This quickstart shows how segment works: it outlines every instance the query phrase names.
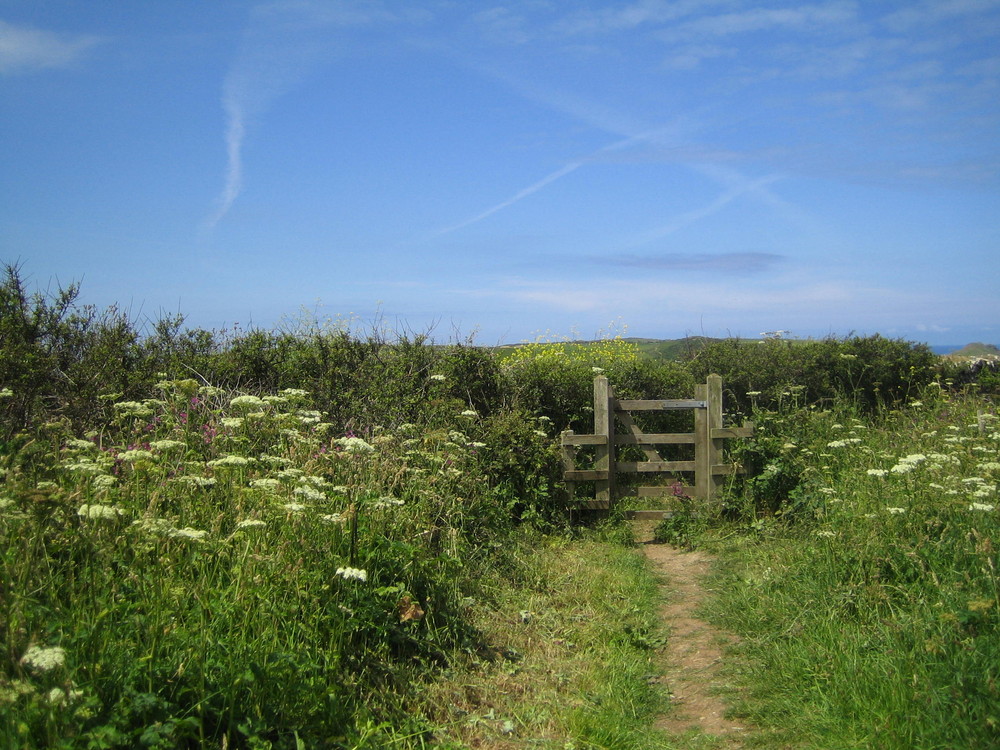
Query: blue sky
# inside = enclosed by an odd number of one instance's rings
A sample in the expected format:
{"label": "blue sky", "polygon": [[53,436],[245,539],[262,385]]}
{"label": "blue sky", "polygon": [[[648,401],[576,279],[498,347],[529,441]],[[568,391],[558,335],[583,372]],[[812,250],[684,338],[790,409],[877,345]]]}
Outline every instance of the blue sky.
{"label": "blue sky", "polygon": [[875,333],[931,343],[1000,342],[1000,0],[827,1],[643,0],[628,2],[517,0],[506,2],[306,0],[121,3],[115,0],[0,0],[0,260],[17,262],[39,289],[79,280],[84,302],[125,307],[138,319],[183,312],[189,325],[210,328],[285,325],[306,309],[322,317],[354,318],[446,339],[474,334],[478,343],[512,343],[545,335],[589,338],[612,325],[634,336],[741,335],[782,328],[799,337]]}

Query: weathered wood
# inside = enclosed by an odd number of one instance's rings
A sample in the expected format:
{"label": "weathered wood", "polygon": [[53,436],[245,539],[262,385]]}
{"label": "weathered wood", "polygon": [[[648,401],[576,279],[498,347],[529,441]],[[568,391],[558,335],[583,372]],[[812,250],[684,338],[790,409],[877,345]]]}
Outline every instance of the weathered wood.
{"label": "weathered wood", "polygon": [[570,430],[563,433],[561,439],[563,445],[604,445],[608,437],[601,435],[579,434],[575,434]]}
{"label": "weathered wood", "polygon": [[740,427],[720,428],[713,428],[710,436],[714,439],[737,438],[748,438],[753,436],[754,430],[752,424]]}
{"label": "weathered wood", "polygon": [[694,433],[678,433],[674,434],[658,433],[643,433],[639,435],[615,435],[615,443],[619,445],[624,444],[646,445],[655,444],[695,444],[695,437]]}
{"label": "weathered wood", "polygon": [[[712,486],[710,479],[711,460],[709,455],[710,435],[708,409],[697,409],[695,413],[695,485],[696,489],[695,494],[697,498],[706,500],[711,497]],[[695,398],[708,401],[708,384],[695,384]]]}
{"label": "weathered wood", "polygon": [[578,501],[577,500],[576,508],[580,509],[599,510],[603,510],[610,509],[611,505],[610,502],[595,500],[597,499],[583,499]]}
{"label": "weathered wood", "polygon": [[616,471],[631,473],[656,473],[686,471],[694,471],[696,467],[694,461],[651,461],[647,462],[616,462],[615,467]]}
{"label": "weathered wood", "polygon": [[[605,376],[596,376],[594,384],[594,435],[580,435],[568,430],[561,435],[560,454],[573,508],[584,509],[608,509],[617,497],[629,496],[659,498],[681,495],[709,501],[715,497],[726,476],[745,472],[742,466],[723,463],[722,445],[725,439],[751,437],[754,429],[751,422],[739,427],[723,427],[722,398],[722,381],[718,375],[710,375],[704,384],[696,385],[693,399],[617,400]],[[695,409],[695,427],[693,433],[665,434],[643,433],[627,411],[681,409]],[[617,472],[644,474],[691,472],[695,474],[693,486],[676,483],[669,486],[623,487],[619,493],[614,481]],[[652,445],[695,444],[694,461],[667,461]],[[644,451],[647,461],[616,461],[617,445],[637,445]],[[578,446],[594,446],[595,461],[592,469],[576,469],[576,451]],[[595,484],[594,500],[575,498],[576,482],[591,481]],[[626,434],[615,435],[615,417],[627,430]]]}
{"label": "weathered wood", "polygon": [[723,476],[735,474],[741,474],[746,473],[745,468],[739,465],[729,464],[716,464],[711,467],[713,476]]}
{"label": "weathered wood", "polygon": [[592,481],[605,482],[609,479],[611,472],[608,470],[573,470],[564,472],[564,477],[571,481]]}
{"label": "weathered wood", "polygon": [[685,409],[703,409],[707,407],[705,399],[666,399],[644,400],[618,400],[618,408],[622,410],[633,411],[655,411]]}
{"label": "weathered wood", "polygon": [[706,381],[707,390],[706,397],[708,404],[707,412],[708,418],[708,462],[711,467],[708,480],[708,492],[700,497],[707,501],[713,500],[723,483],[722,474],[716,472],[716,468],[722,463],[723,453],[723,440],[715,435],[716,431],[723,428],[722,391],[722,380],[720,375],[710,374]]}
{"label": "weathered wood", "polygon": [[604,438],[604,442],[596,446],[595,470],[605,472],[607,477],[597,479],[595,487],[595,499],[599,502],[607,503],[609,508],[614,496],[614,476],[615,448],[613,440],[614,428],[614,417],[612,403],[613,396],[607,378],[599,375],[594,380],[594,434]]}
{"label": "weathered wood", "polygon": [[629,431],[629,434],[620,436],[616,435],[614,439],[616,444],[621,444],[619,437],[629,437],[637,440],[634,444],[642,446],[642,449],[647,459],[653,461],[660,461],[664,460],[657,450],[649,447],[650,443],[640,442],[644,435],[629,413],[616,408],[615,412],[615,416]]}

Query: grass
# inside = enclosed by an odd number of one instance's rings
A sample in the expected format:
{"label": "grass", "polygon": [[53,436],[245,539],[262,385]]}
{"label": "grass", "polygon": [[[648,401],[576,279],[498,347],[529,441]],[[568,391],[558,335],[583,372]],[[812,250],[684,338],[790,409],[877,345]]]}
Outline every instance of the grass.
{"label": "grass", "polygon": [[520,748],[667,748],[664,738],[649,729],[654,716],[666,708],[666,698],[651,682],[656,648],[662,644],[664,633],[656,614],[658,599],[656,583],[624,528],[609,527],[603,532],[586,532],[579,538],[550,538],[519,549],[526,578],[514,585],[499,579],[476,606],[474,620],[494,650],[489,654],[474,654],[448,679],[428,688],[428,703],[443,707],[433,714],[440,738],[461,747]]}
{"label": "grass", "polygon": [[798,482],[776,514],[747,518],[741,533],[727,532],[714,546],[725,559],[714,617],[742,638],[736,663],[748,692],[740,711],[764,730],[764,747],[786,742],[804,748],[972,748],[996,746],[1000,739],[1000,584],[996,543],[998,539],[997,482],[1000,477],[1000,434],[995,408],[987,401],[932,393],[922,402],[864,421],[848,411],[774,415],[760,420],[758,428],[775,439],[770,475],[797,473]]}
{"label": "grass", "polygon": [[[382,747],[388,718],[393,736],[419,736],[428,730],[403,710],[417,681],[440,670],[449,653],[479,638],[465,616],[465,601],[489,558],[496,565],[505,557],[496,548],[510,526],[508,501],[479,480],[483,447],[457,428],[430,430],[408,425],[365,438],[333,435],[297,390],[263,397],[227,394],[191,381],[162,382],[161,398],[117,403],[115,423],[85,438],[71,435],[63,423],[49,423],[9,452],[3,467],[7,488],[0,502],[0,632],[6,655],[0,675],[0,734],[17,747],[203,746],[296,747],[302,742],[337,747]],[[475,431],[475,418],[456,414],[456,424]]]}

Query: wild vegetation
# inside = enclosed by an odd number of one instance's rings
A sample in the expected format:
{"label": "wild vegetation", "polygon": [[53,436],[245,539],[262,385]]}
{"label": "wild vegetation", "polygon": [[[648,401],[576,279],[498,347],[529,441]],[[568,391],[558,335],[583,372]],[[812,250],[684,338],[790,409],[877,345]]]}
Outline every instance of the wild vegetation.
{"label": "wild vegetation", "polygon": [[439,345],[427,338],[303,316],[274,330],[212,331],[185,328],[180,316],[140,325],[118,310],[79,306],[75,285],[49,294],[29,291],[17,268],[9,265],[0,286],[0,734],[8,747],[579,747],[671,747],[648,728],[667,701],[648,680],[651,654],[661,640],[653,585],[620,524],[570,528],[556,447],[561,429],[589,430],[594,369],[604,372],[622,397],[686,397],[708,371],[723,375],[734,417],[753,416],[758,434],[736,450],[750,474],[727,490],[721,514],[689,507],[663,530],[677,542],[715,546],[722,559],[717,618],[742,635],[740,680],[748,687],[740,710],[763,729],[762,740],[819,747],[979,747],[997,739],[997,489],[1000,441],[989,382],[952,387],[960,365],[943,365],[922,346],[874,337],[808,342],[713,342],[677,361],[651,358],[621,336],[587,346],[538,343],[499,353],[468,341]]}

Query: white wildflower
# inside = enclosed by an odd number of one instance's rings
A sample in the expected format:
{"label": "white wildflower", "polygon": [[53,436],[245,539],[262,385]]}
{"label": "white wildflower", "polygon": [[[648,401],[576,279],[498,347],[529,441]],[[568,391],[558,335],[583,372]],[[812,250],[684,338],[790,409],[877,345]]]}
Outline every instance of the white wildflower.
{"label": "white wildflower", "polygon": [[97,504],[83,504],[78,508],[77,515],[83,518],[94,519],[111,519],[116,518],[123,514],[123,511],[117,507]]}
{"label": "white wildflower", "polygon": [[178,449],[184,449],[187,447],[185,443],[181,441],[169,439],[163,439],[150,442],[150,448],[161,452]]}
{"label": "white wildflower", "polygon": [[477,411],[470,409],[468,409],[461,412],[461,416],[470,417],[474,417],[478,416]]}
{"label": "white wildflower", "polygon": [[877,477],[883,477],[887,475],[888,471],[884,469],[873,468],[866,471],[867,475]]}
{"label": "white wildflower", "polygon": [[152,409],[146,404],[132,401],[114,403],[114,409],[119,413],[126,416],[145,417],[151,416],[153,413]]}
{"label": "white wildflower", "polygon": [[0,390],[0,398],[9,398],[13,397],[14,393],[9,388],[5,387]]}
{"label": "white wildflower", "polygon": [[251,395],[241,395],[230,400],[230,406],[244,408],[262,408],[266,403],[259,397]]}
{"label": "white wildflower", "polygon": [[191,475],[185,475],[176,478],[176,481],[181,482],[190,486],[193,487],[204,489],[210,488],[216,484],[216,479],[207,477]]}
{"label": "white wildflower", "polygon": [[307,396],[309,392],[305,390],[293,388],[285,388],[279,392],[290,398],[301,398]]}
{"label": "white wildflower", "polygon": [[258,519],[245,519],[240,521],[236,525],[236,529],[242,529],[258,527],[263,527],[267,525],[265,521]]}
{"label": "white wildflower", "polygon": [[117,482],[116,477],[109,475],[103,474],[94,477],[92,481],[92,486],[98,490],[104,490],[114,486]]}
{"label": "white wildflower", "polygon": [[973,502],[968,506],[968,510],[973,511],[990,512],[994,510],[995,506],[992,504]]}
{"label": "white wildflower", "polygon": [[180,538],[189,539],[193,541],[203,541],[209,532],[204,530],[200,530],[189,527],[181,529],[172,528],[167,531],[168,536],[176,538]]}
{"label": "white wildflower", "polygon": [[207,465],[211,467],[241,467],[249,465],[251,463],[251,459],[242,456],[232,455],[227,455],[208,462]]}
{"label": "white wildflower", "polygon": [[324,493],[312,487],[305,485],[297,486],[293,491],[293,495],[297,496],[303,499],[318,502],[326,499]]}
{"label": "white wildflower", "polygon": [[433,374],[429,376],[430,380],[441,382],[446,380],[446,376],[443,374]]}
{"label": "white wildflower", "polygon": [[123,451],[122,453],[117,454],[117,458],[122,461],[134,462],[141,460],[151,460],[154,458],[154,454],[147,450],[137,449]]}
{"label": "white wildflower", "polygon": [[243,426],[244,419],[239,417],[222,417],[221,422],[222,426],[228,429],[237,429]]}
{"label": "white wildflower", "polygon": [[250,484],[251,488],[268,490],[272,491],[280,488],[281,484],[279,480],[271,477],[264,477],[251,480]]}
{"label": "white wildflower", "polygon": [[335,513],[331,514],[320,515],[320,519],[328,523],[333,523],[340,524],[346,522],[347,518],[340,513]]}
{"label": "white wildflower", "polygon": [[363,582],[367,582],[368,575],[366,570],[349,567],[341,567],[336,570],[336,574],[346,580],[358,580]]}
{"label": "white wildflower", "polygon": [[886,510],[891,514],[897,515],[906,513],[906,509],[899,507],[887,507]]}
{"label": "white wildflower", "polygon": [[816,535],[820,537],[826,537],[828,538],[837,536],[836,535],[835,531],[823,529],[825,530],[820,530],[816,532]]}
{"label": "white wildflower", "polygon": [[25,666],[39,672],[47,672],[63,666],[65,662],[66,653],[64,649],[60,647],[31,646],[21,658],[20,663]]}
{"label": "white wildflower", "polygon": [[374,451],[374,447],[361,438],[355,437],[343,437],[335,440],[334,443],[348,453],[370,453]]}
{"label": "white wildflower", "polygon": [[300,503],[292,502],[283,504],[283,508],[287,511],[293,513],[297,513],[301,512],[305,510],[307,506]]}

